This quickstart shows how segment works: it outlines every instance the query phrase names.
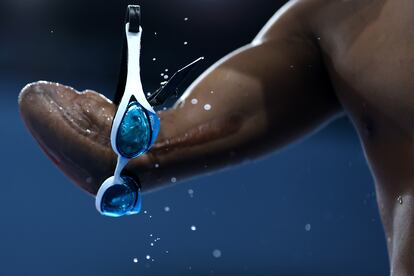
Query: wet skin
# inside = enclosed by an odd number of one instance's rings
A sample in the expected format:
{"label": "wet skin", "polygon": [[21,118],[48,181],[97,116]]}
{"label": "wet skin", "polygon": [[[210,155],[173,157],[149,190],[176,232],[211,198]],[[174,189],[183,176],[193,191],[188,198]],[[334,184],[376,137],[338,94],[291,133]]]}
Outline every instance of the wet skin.
{"label": "wet skin", "polygon": [[[174,108],[160,113],[161,131],[156,143],[150,152],[130,162],[124,172],[139,179],[145,191],[170,184],[171,176],[181,180],[248,160],[276,150],[318,129],[330,121],[342,115],[349,116],[357,129],[375,180],[378,203],[386,234],[392,275],[414,275],[414,31],[414,0],[300,0],[288,2],[269,22],[252,43],[226,56],[201,76],[186,92]],[[95,92],[89,91],[79,93],[68,87],[51,83],[40,82],[26,86],[19,97],[21,114],[28,128],[46,153],[73,181],[86,191],[94,194],[105,179],[113,174],[116,159],[110,147],[109,135],[111,123],[116,107],[107,99]],[[211,110],[204,110],[204,104],[210,104]],[[198,100],[197,104],[190,103],[193,98]]]}

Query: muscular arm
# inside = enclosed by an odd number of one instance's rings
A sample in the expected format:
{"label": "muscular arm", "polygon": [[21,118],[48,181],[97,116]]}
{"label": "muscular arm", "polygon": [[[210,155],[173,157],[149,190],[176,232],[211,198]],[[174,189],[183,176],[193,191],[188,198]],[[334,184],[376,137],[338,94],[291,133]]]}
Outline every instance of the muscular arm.
{"label": "muscular arm", "polygon": [[[172,176],[179,180],[250,159],[279,148],[305,135],[333,117],[341,111],[326,74],[315,36],[305,28],[306,24],[301,16],[301,6],[295,1],[277,14],[252,43],[226,56],[201,76],[186,92],[173,109],[158,113],[162,121],[160,135],[150,152],[130,162],[125,172],[139,178],[144,191],[170,182]],[[102,181],[112,174],[115,164],[115,156],[110,148],[109,133],[115,106],[95,92],[78,93],[69,88],[47,83],[37,83],[26,87],[20,97],[21,112],[26,124],[47,154],[57,163],[60,168],[80,186],[94,194]]]}

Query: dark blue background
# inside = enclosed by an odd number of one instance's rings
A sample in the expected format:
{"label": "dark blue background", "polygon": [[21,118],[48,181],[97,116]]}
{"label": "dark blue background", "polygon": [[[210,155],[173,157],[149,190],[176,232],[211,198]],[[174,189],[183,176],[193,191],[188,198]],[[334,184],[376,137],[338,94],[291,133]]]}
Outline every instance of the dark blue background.
{"label": "dark blue background", "polygon": [[[375,275],[388,275],[387,257],[383,232],[377,210],[373,183],[356,134],[347,119],[341,119],[310,138],[275,154],[248,164],[183,183],[144,196],[143,208],[148,214],[118,219],[104,218],[95,211],[94,200],[69,182],[42,153],[20,120],[17,107],[17,93],[28,82],[44,79],[62,82],[78,89],[93,88],[110,96],[116,84],[122,34],[122,24],[125,1],[84,1],[42,0],[30,2],[17,0],[3,0],[0,4],[0,77],[1,171],[3,181],[0,206],[0,275]],[[155,89],[161,80],[160,73],[166,68],[173,70],[200,55],[207,56],[209,65],[230,51],[250,41],[283,1],[228,1],[153,0],[141,2],[144,14],[143,78],[146,89]],[[216,249],[221,250],[223,256],[214,259],[212,252]],[[150,243],[157,237],[161,238],[151,248]],[[171,212],[164,212],[164,206],[170,206]],[[190,197],[188,189],[194,189],[194,196]],[[155,261],[145,260],[148,253]],[[198,228],[195,232],[190,229],[193,224]],[[307,224],[311,225],[310,231],[304,230]]]}

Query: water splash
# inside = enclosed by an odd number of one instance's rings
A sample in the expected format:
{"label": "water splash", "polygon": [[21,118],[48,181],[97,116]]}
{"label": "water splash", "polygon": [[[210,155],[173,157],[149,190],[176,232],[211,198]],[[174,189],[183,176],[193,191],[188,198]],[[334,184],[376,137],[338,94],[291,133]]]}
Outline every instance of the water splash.
{"label": "water splash", "polygon": [[213,250],[212,254],[214,258],[219,258],[223,255],[222,254],[221,250],[217,249],[216,249],[214,250]]}

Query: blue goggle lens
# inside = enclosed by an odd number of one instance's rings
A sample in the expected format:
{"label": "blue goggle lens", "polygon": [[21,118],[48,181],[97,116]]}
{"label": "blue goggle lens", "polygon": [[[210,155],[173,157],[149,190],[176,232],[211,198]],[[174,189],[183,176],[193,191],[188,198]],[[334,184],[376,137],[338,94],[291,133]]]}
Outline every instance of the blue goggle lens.
{"label": "blue goggle lens", "polygon": [[139,189],[134,180],[130,177],[122,176],[123,183],[113,185],[107,189],[102,197],[101,204],[101,210],[103,214],[108,216],[117,217],[130,214],[133,212],[135,213],[139,212],[141,202],[140,201],[140,194]]}
{"label": "blue goggle lens", "polygon": [[118,130],[116,143],[119,153],[125,157],[129,158],[133,158],[138,156],[146,152],[150,146],[151,138],[151,126],[146,112],[138,102],[134,101],[129,104],[127,109],[121,122]]}

